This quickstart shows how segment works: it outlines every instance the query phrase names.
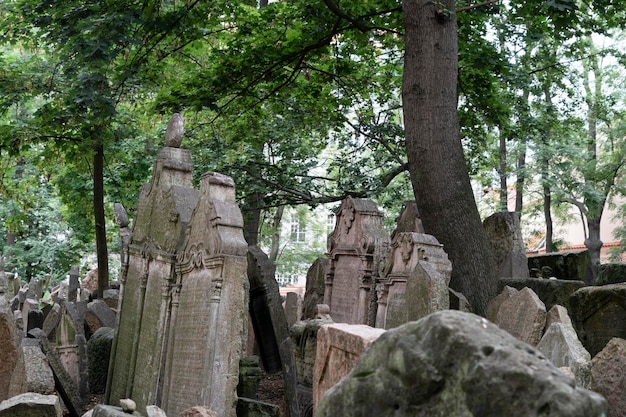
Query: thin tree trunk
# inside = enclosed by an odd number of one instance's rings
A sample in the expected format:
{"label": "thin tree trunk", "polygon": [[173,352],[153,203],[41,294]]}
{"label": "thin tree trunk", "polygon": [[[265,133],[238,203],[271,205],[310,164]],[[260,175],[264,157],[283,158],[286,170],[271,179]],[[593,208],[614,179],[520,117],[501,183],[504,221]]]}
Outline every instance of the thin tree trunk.
{"label": "thin tree trunk", "polygon": [[[523,134],[520,140],[521,140],[516,169],[516,194],[515,211],[518,215],[518,219],[521,219],[521,215],[523,207],[523,197],[526,178],[526,165],[527,139],[527,134]],[[523,95],[523,104],[525,105],[523,122],[526,123],[529,116],[526,112],[529,98],[529,93],[527,89],[525,89]]]}
{"label": "thin tree trunk", "polygon": [[[543,188],[543,206],[546,229],[545,243],[546,253],[550,253],[553,252],[553,223],[551,215],[551,189],[549,179],[549,172],[550,168],[548,152],[550,145],[551,134],[550,117],[548,120],[545,131],[544,144],[544,154],[541,159],[541,168]],[[546,81],[544,88],[544,97],[548,110],[548,114],[551,114],[552,110],[552,97],[551,95],[549,81]]]}
{"label": "thin tree trunk", "polygon": [[284,205],[280,205],[282,206],[277,207],[276,212],[273,219],[273,230],[271,246],[270,254],[269,259],[275,264],[279,254],[280,242],[281,223],[283,215],[284,209]]}
{"label": "thin tree trunk", "polygon": [[258,244],[259,231],[261,222],[261,216],[262,210],[261,208],[263,197],[262,193],[256,192],[250,195],[245,199],[246,207],[243,212],[244,222],[244,237],[249,246],[257,246]]}
{"label": "thin tree trunk", "polygon": [[433,3],[429,0],[403,0],[403,7],[405,31],[405,56],[402,94],[408,164],[417,204],[426,233],[434,235],[442,244],[453,265],[450,287],[461,292],[467,297],[476,313],[484,316],[488,301],[497,293],[497,281],[492,253],[475,202],[461,142],[457,111],[457,84],[458,62],[457,30],[454,0]]}
{"label": "thin tree trunk", "polygon": [[108,255],[108,251],[106,237],[106,221],[104,203],[104,150],[101,142],[95,146],[95,150],[93,163],[94,171],[93,184],[94,190],[93,203],[95,226],[96,247],[98,270],[98,298],[103,298],[103,293],[109,286]]}
{"label": "thin tree trunk", "polygon": [[508,201],[507,178],[507,155],[506,138],[503,132],[500,130],[499,137],[499,159],[500,159],[498,172],[500,180],[500,189],[499,193],[500,205],[499,210],[503,212],[508,211]]}

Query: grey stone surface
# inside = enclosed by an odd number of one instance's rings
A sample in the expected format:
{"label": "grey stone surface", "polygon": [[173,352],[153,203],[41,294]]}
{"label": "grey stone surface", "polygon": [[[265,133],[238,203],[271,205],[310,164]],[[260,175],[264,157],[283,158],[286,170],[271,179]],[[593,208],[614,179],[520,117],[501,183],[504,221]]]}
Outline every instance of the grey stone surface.
{"label": "grey stone surface", "polygon": [[19,342],[17,334],[17,330],[13,314],[4,295],[0,293],[0,402],[8,398],[9,385],[18,359],[19,351]]}
{"label": "grey stone surface", "polygon": [[315,316],[315,311],[318,304],[323,303],[325,287],[325,271],[328,261],[326,257],[319,257],[311,266],[307,272],[306,283],[306,289],[303,302],[303,306],[302,319],[313,319]]}
{"label": "grey stone surface", "polygon": [[89,380],[89,388],[91,393],[101,394],[105,393],[107,376],[111,351],[114,335],[114,329],[109,327],[101,327],[93,334],[87,343],[88,370]]}
{"label": "grey stone surface", "polygon": [[63,417],[63,412],[59,398],[55,395],[46,395],[35,393],[23,393],[6,400],[0,403],[0,417]]}
{"label": "grey stone surface", "polygon": [[494,255],[497,267],[497,277],[521,278],[525,278],[529,277],[528,261],[526,255],[526,251],[522,236],[518,215],[516,212],[497,212],[485,219],[483,225]]}
{"label": "grey stone surface", "polygon": [[495,322],[497,317],[498,312],[502,303],[510,298],[520,290],[509,286],[505,286],[498,295],[489,301],[487,308],[486,318],[492,322]]}
{"label": "grey stone surface", "polygon": [[[281,417],[281,413],[279,407],[273,404],[266,403],[246,398],[239,398],[237,405],[237,417]],[[199,417],[205,417],[203,416],[196,416]],[[212,417],[211,415],[206,417]]]}
{"label": "grey stone surface", "polygon": [[604,285],[622,283],[626,283],[626,262],[617,262],[615,263],[609,263],[601,264],[599,268],[598,275],[594,284],[595,285]]}
{"label": "grey stone surface", "polygon": [[608,417],[621,417],[626,416],[626,340],[618,338],[612,338],[602,351],[595,356],[592,361],[591,376],[591,389],[606,397],[608,403]]}
{"label": "grey stone surface", "polygon": [[167,417],[164,411],[157,406],[154,405],[150,405],[146,407],[146,417]]}
{"label": "grey stone surface", "polygon": [[435,311],[449,308],[449,295],[448,286],[452,269],[452,265],[442,246],[432,235],[404,232],[396,234],[391,244],[390,251],[384,256],[379,265],[379,284],[377,284],[377,304],[376,327],[389,329],[410,321],[416,320]]}
{"label": "grey stone surface", "polygon": [[626,284],[611,284],[597,287],[587,287],[579,289],[570,296],[568,304],[568,310],[578,336],[585,347],[593,357],[602,350],[609,341],[614,337],[626,339],[626,300]]}
{"label": "grey stone surface", "polygon": [[100,327],[107,327],[114,328],[115,326],[116,314],[103,299],[97,299],[87,304],[87,310],[84,316],[84,320],[86,327],[89,331],[88,337],[96,332]]}
{"label": "grey stone surface", "polygon": [[328,264],[326,270],[324,301],[330,308],[330,313],[334,321],[355,324],[368,324],[374,326],[376,319],[376,296],[375,285],[378,274],[378,265],[383,255],[387,252],[391,240],[383,225],[383,214],[372,200],[347,197],[336,211],[336,225],[328,240]]}
{"label": "grey stone surface", "polygon": [[532,290],[526,287],[514,294],[509,298],[502,302],[499,309],[494,323],[514,336],[523,341],[534,346],[540,341],[543,331],[545,327],[547,312],[544,304]]}
{"label": "grey stone surface", "polygon": [[591,366],[591,357],[578,338],[574,328],[570,325],[565,325],[561,323],[552,323],[547,329],[540,341],[537,347],[554,365],[560,368],[565,367],[570,368],[575,376],[575,379],[578,386],[589,389],[590,388]]}
{"label": "grey stone surface", "polygon": [[554,305],[550,309],[547,314],[546,321],[546,330],[554,323],[560,323],[569,326],[574,326],[569,315],[566,308],[560,305]]}
{"label": "grey stone surface", "polygon": [[528,257],[528,264],[529,270],[534,269],[543,270],[541,269],[548,266],[551,270],[553,276],[560,280],[575,280],[584,282],[587,285],[592,285],[593,278],[591,270],[591,262],[587,249],[583,250],[576,250],[534,255]]}
{"label": "grey stone surface", "polygon": [[286,295],[284,305],[284,309],[288,327],[290,327],[294,324],[301,319],[302,304],[302,300],[299,294],[294,292],[288,292]]}
{"label": "grey stone surface", "polygon": [[532,289],[538,296],[545,305],[548,310],[555,304],[562,305],[569,309],[568,303],[570,295],[581,288],[585,287],[585,283],[581,281],[571,280],[532,278],[520,279],[513,278],[509,279],[503,279],[499,280],[499,290],[501,291],[506,285],[520,290],[525,287]]}
{"label": "grey stone surface", "polygon": [[136,417],[142,417],[142,414],[138,412],[126,413],[128,412],[123,411],[121,407],[99,404],[94,407],[92,411],[92,417],[127,417],[131,416]]}
{"label": "grey stone surface", "polygon": [[46,357],[40,348],[39,341],[35,339],[22,339],[18,352],[18,358],[12,376],[8,392],[9,397],[28,392],[38,393],[46,395],[53,394],[55,389],[55,383],[52,371],[49,365]]}
{"label": "grey stone surface", "polygon": [[518,340],[485,319],[468,313],[449,310],[434,313],[418,321],[409,323],[387,332],[378,339],[362,357],[352,372],[323,396],[315,413],[315,417],[388,416],[451,416],[460,417],[491,416],[523,417],[534,416],[569,417],[603,417],[606,412],[606,401],[598,394],[574,386],[574,381],[563,374],[536,349]]}

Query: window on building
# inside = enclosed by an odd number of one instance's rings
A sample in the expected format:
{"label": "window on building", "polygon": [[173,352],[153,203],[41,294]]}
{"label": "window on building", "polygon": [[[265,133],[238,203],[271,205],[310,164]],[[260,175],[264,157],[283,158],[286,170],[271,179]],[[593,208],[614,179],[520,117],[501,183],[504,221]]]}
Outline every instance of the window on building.
{"label": "window on building", "polygon": [[335,216],[333,213],[329,213],[327,217],[327,225],[326,230],[328,235],[329,235],[334,231],[336,219],[335,220]]}
{"label": "window on building", "polygon": [[290,238],[291,242],[300,243],[305,242],[306,236],[305,230],[299,218],[293,216],[291,223]]}

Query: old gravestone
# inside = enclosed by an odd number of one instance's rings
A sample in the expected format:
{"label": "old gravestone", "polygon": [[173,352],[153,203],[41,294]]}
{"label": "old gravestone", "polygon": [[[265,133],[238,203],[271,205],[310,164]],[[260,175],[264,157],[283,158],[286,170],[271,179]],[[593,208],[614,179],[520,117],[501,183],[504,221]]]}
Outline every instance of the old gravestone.
{"label": "old gravestone", "polygon": [[441,245],[432,235],[404,232],[396,234],[391,245],[391,249],[383,259],[379,266],[380,282],[377,286],[378,296],[378,307],[376,321],[376,326],[387,329],[396,327],[409,321],[416,320],[435,311],[449,309],[449,298],[448,287],[452,266]]}
{"label": "old gravestone", "polygon": [[320,257],[316,259],[307,272],[306,281],[306,290],[304,296],[303,304],[302,319],[311,319],[315,317],[315,311],[318,304],[323,303],[325,286],[325,271],[328,262],[325,257]]}
{"label": "old gravestone", "polygon": [[13,314],[9,307],[6,295],[8,290],[6,286],[0,285],[0,401],[7,399],[9,386],[14,368],[18,359],[19,342]]}
{"label": "old gravestone", "polygon": [[106,398],[107,403],[116,405],[121,398],[134,398],[140,411],[147,405],[161,403],[167,348],[167,339],[170,325],[174,286],[176,258],[182,249],[185,234],[198,199],[198,192],[192,186],[192,160],[189,151],[169,145],[178,143],[174,138],[181,136],[179,115],[173,118],[166,133],[166,142],[170,144],[161,150],[154,164],[151,181],[143,186],[138,200],[132,232],[125,256],[121,278],[120,309],[116,334],[113,346]]}
{"label": "old gravestone", "polygon": [[591,388],[605,397],[608,402],[608,417],[623,417],[626,413],[626,395],[624,395],[626,388],[626,340],[619,338],[612,338],[602,350],[592,359],[591,378]]}
{"label": "old gravestone", "polygon": [[535,346],[540,340],[545,327],[547,312],[544,304],[532,290],[528,288],[524,288],[502,302],[499,308],[494,322],[500,327],[519,339],[531,345]]}
{"label": "old gravestone", "polygon": [[177,259],[176,276],[179,287],[172,313],[174,318],[169,332],[168,357],[164,380],[168,383],[164,388],[161,408],[169,415],[176,415],[187,408],[196,405],[206,406],[224,417],[235,417],[237,400],[236,391],[239,375],[239,364],[246,338],[246,327],[248,301],[247,254],[248,246],[243,236],[243,217],[235,201],[235,188],[232,178],[216,173],[207,173],[202,176],[198,204],[193,213],[185,243]]}
{"label": "old gravestone", "polygon": [[353,324],[365,324],[374,325],[376,313],[372,307],[375,295],[374,287],[378,272],[378,262],[389,246],[389,236],[383,225],[383,215],[373,201],[366,199],[355,199],[347,196],[342,202],[336,213],[336,224],[334,230],[328,239],[328,264],[326,269],[324,303],[330,306],[330,313],[334,321]]}
{"label": "old gravestone", "polygon": [[522,236],[518,215],[516,212],[499,212],[493,214],[483,221],[483,225],[495,258],[497,269],[497,277],[520,278],[527,278],[529,275],[528,262],[526,255],[526,251]]}

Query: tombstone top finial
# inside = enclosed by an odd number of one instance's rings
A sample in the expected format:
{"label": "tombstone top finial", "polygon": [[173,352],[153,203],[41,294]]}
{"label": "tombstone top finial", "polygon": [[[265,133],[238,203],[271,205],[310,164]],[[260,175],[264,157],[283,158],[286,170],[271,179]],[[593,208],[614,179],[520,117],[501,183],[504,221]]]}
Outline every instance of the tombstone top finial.
{"label": "tombstone top finial", "polygon": [[179,113],[174,113],[172,117],[168,123],[165,136],[166,142],[166,146],[170,147],[179,148],[181,145],[184,134],[184,121],[183,116]]}

